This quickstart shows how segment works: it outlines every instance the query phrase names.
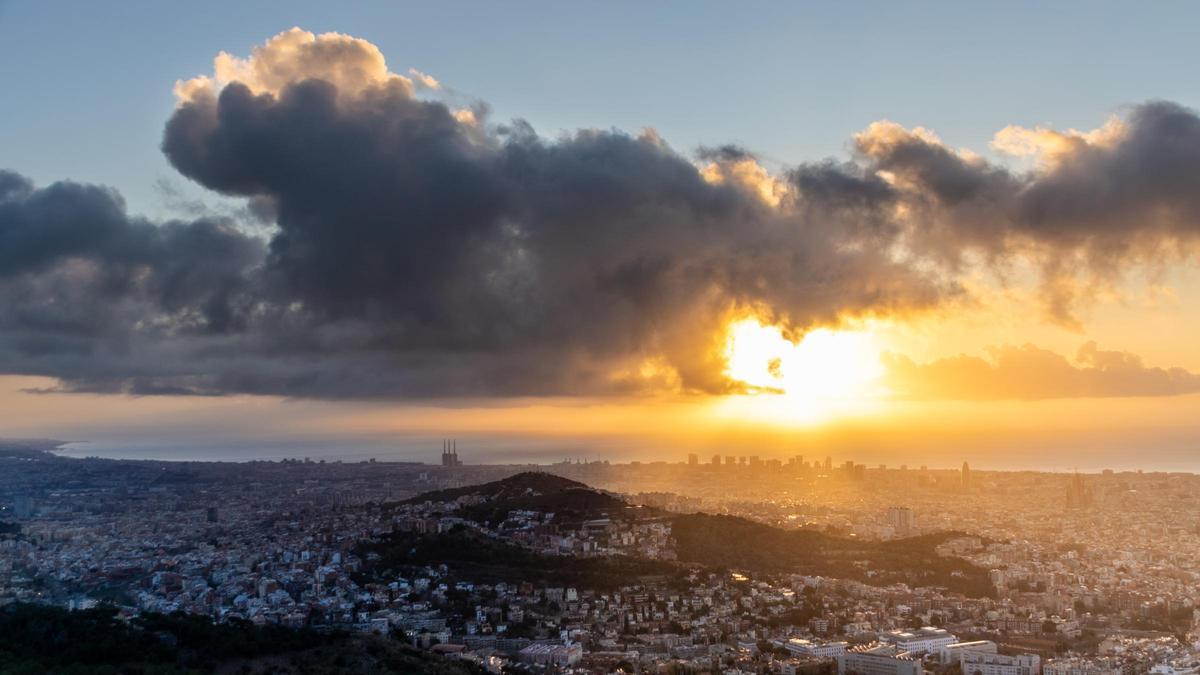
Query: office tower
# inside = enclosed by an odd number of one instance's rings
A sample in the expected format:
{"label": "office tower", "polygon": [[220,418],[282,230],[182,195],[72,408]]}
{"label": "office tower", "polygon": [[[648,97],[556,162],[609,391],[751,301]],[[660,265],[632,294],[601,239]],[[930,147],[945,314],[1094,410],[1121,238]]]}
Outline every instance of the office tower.
{"label": "office tower", "polygon": [[971,487],[971,474],[968,462],[964,461],[961,470],[961,487],[965,490],[969,490]]}
{"label": "office tower", "polygon": [[14,510],[14,515],[18,518],[24,519],[33,517],[35,510],[33,498],[27,495],[19,495],[15,497]]}
{"label": "office tower", "polygon": [[1066,497],[1066,504],[1068,508],[1077,509],[1090,507],[1093,502],[1093,494],[1091,490],[1085,483],[1082,475],[1076,471],[1068,485]]}
{"label": "office tower", "polygon": [[915,515],[911,508],[905,507],[889,507],[887,513],[887,519],[889,524],[899,533],[905,533],[910,532],[916,528],[916,520]]}
{"label": "office tower", "polygon": [[689,453],[687,457],[687,464],[690,466],[697,466],[699,462],[698,461],[698,455],[694,453]]}

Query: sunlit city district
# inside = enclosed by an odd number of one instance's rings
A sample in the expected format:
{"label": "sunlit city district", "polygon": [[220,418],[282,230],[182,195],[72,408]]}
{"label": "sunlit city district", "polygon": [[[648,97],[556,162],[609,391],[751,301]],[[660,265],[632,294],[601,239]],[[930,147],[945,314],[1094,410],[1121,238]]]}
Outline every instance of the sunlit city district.
{"label": "sunlit city district", "polygon": [[1200,555],[1200,477],[1189,474],[1118,472],[1054,474],[917,466],[865,466],[843,458],[687,457],[684,462],[563,463],[546,466],[473,465],[468,448],[451,439],[433,463],[291,461],[236,464],[62,459],[35,447],[5,451],[0,481],[7,530],[0,548],[0,599],[82,609],[112,602],[123,614],[188,612],[217,620],[388,636],[489,671],[529,665],[586,671],[681,669],[697,672],[980,672],[1001,675],[1195,672],[1199,645],[1194,604]]}

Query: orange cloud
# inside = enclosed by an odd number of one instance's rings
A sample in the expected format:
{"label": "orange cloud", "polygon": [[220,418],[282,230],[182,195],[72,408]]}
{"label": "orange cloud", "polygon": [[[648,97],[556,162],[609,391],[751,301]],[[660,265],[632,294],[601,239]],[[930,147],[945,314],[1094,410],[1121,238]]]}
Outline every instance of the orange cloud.
{"label": "orange cloud", "polygon": [[1060,354],[1031,345],[994,347],[988,350],[989,358],[961,355],[919,364],[905,356],[892,353],[883,354],[886,383],[899,398],[922,400],[1031,400],[1062,398],[1090,398],[1172,396],[1200,392],[1200,375],[1180,368],[1147,367],[1139,356],[1128,352],[1100,350],[1094,342],[1088,342],[1080,348],[1073,361]]}
{"label": "orange cloud", "polygon": [[[222,51],[214,58],[214,72],[211,77],[203,75],[176,83],[175,94],[181,104],[202,95],[214,94],[230,82],[240,82],[256,94],[266,93],[277,94],[287,85],[303,79],[319,79],[334,85],[340,93],[354,95],[372,87],[387,83],[396,83],[411,92],[414,80],[389,71],[384,56],[376,46],[367,40],[333,32],[318,35],[295,27],[275,36],[253,48],[249,57],[241,58]],[[426,74],[412,70],[422,86],[433,89],[439,86],[437,80]]]}

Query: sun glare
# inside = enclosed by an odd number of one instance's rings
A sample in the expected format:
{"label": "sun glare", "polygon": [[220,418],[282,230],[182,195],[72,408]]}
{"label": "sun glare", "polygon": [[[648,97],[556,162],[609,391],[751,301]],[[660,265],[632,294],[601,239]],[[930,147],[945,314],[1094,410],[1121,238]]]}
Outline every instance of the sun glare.
{"label": "sun glare", "polygon": [[879,347],[871,332],[822,329],[811,330],[797,343],[790,342],[778,327],[765,325],[754,319],[746,319],[730,325],[726,348],[727,376],[748,386],[753,394],[773,394],[777,396],[756,396],[751,408],[756,414],[791,421],[809,422],[830,417],[842,412],[863,411],[878,397],[879,379],[883,373]]}

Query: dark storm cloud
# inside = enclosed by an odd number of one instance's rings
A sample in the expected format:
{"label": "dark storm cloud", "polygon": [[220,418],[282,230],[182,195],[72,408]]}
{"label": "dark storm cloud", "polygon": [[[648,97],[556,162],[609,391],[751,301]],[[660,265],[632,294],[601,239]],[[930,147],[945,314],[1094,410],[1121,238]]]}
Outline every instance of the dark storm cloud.
{"label": "dark storm cloud", "polygon": [[1090,134],[1010,127],[997,134],[996,148],[1037,157],[1039,168],[1019,173],[955,151],[921,130],[908,131],[892,124],[877,123],[855,138],[859,160],[846,175],[888,175],[895,186],[898,201],[908,208],[910,246],[948,262],[959,261],[964,253],[975,251],[990,260],[1005,260],[1018,253],[1039,262],[1043,276],[1042,294],[1050,313],[1067,324],[1075,321],[1071,315],[1081,287],[1079,276],[1091,276],[1091,283],[1109,283],[1131,264],[1159,264],[1193,253],[1200,234],[1200,119],[1193,110],[1159,100],[1131,108],[1126,117]]}
{"label": "dark storm cloud", "polygon": [[[285,353],[310,352],[323,358],[383,360],[366,380],[336,382],[337,366],[304,382],[243,381],[235,387],[343,396],[360,389],[373,395],[443,393],[569,393],[639,388],[643,361],[659,359],[689,388],[715,392],[730,386],[721,373],[719,332],[734,311],[758,308],[801,326],[858,311],[892,311],[937,302],[944,285],[893,264],[877,250],[834,251],[835,225],[806,224],[769,206],[738,185],[707,182],[693,163],[650,134],[635,138],[616,131],[584,131],[547,142],[521,121],[485,134],[440,103],[414,99],[406,85],[394,81],[348,97],[327,82],[307,80],[286,87],[278,94],[257,94],[236,83],[186,102],[167,125],[162,147],[183,174],[225,194],[269,198],[277,210],[279,232],[271,240],[263,271],[264,291],[274,307],[287,307],[304,332],[334,335],[327,344],[277,336],[272,342]],[[704,156],[717,164],[751,159],[744,151],[723,147]]]}
{"label": "dark storm cloud", "polygon": [[[214,79],[199,78],[178,84],[179,106],[167,123],[161,148],[180,173],[208,189],[246,201],[254,216],[275,221],[248,234],[221,216],[158,224],[128,215],[115,192],[64,182],[38,189],[16,174],[0,173],[0,372],[56,376],[67,390],[220,394],[238,392],[336,398],[450,395],[588,394],[667,389],[718,392],[737,387],[723,375],[722,331],[731,319],[748,312],[782,324],[794,334],[855,315],[893,315],[933,307],[961,293],[953,278],[970,250],[997,261],[1032,250],[1061,289],[1061,313],[1070,312],[1072,263],[1052,263],[1058,253],[1083,252],[1090,268],[1118,269],[1128,257],[1158,254],[1165,242],[1191,240],[1196,231],[1197,119],[1191,111],[1150,103],[1130,114],[1127,130],[1103,142],[1058,138],[1053,161],[1038,171],[1018,174],[949,149],[927,133],[879,123],[858,136],[851,161],[807,164],[773,177],[744,149],[729,145],[681,156],[650,130],[639,136],[588,129],[546,140],[523,121],[494,125],[481,104],[464,111],[414,95],[413,81],[390,72],[375,46],[343,35],[317,36],[295,29],[275,37],[246,60],[218,56]],[[1104,206],[1086,202],[1091,190]]]}
{"label": "dark storm cloud", "polygon": [[1200,392],[1200,375],[1178,368],[1147,367],[1139,356],[1125,352],[1100,350],[1093,341],[1080,348],[1074,362],[1059,354],[1030,345],[1020,347],[1008,346],[992,349],[989,359],[962,355],[919,365],[907,357],[891,354],[885,355],[886,381],[900,398],[935,400],[1035,400],[1039,399],[1156,396],[1171,396]]}
{"label": "dark storm cloud", "polygon": [[260,263],[264,251],[261,242],[242,235],[227,222],[204,220],[155,224],[128,216],[119,197],[111,190],[63,181],[38,190],[26,179],[10,172],[0,172],[0,370],[6,373],[48,375],[74,381],[121,378],[141,368],[155,369],[146,347],[159,341],[226,332],[238,326],[239,303],[244,302],[252,268]]}
{"label": "dark storm cloud", "polygon": [[1017,204],[1016,222],[1028,233],[1055,241],[1075,242],[1093,240],[1102,245],[1109,244],[1119,252],[1159,244],[1147,233],[1156,233],[1168,239],[1190,240],[1200,234],[1200,119],[1193,110],[1168,102],[1152,102],[1134,108],[1129,116],[1127,134],[1111,146],[1083,146],[1064,156],[1052,170],[1025,185]]}

